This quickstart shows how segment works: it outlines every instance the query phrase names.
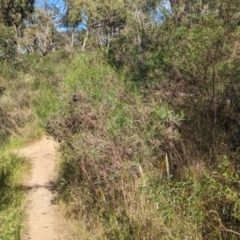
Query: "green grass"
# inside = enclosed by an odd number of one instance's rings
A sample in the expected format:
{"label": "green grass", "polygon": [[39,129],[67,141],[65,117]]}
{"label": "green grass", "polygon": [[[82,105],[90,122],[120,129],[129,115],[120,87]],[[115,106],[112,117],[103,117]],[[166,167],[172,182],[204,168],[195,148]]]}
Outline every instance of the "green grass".
{"label": "green grass", "polygon": [[0,160],[0,240],[16,240],[20,239],[20,232],[22,220],[22,201],[24,197],[24,189],[22,185],[22,180],[24,169],[26,166],[26,161],[22,158],[10,152],[11,148],[10,149],[9,145],[1,149]]}

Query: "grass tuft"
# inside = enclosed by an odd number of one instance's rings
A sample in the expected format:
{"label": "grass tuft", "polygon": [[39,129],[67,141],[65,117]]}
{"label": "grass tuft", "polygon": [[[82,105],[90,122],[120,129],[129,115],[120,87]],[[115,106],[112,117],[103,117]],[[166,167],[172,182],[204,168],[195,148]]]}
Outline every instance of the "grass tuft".
{"label": "grass tuft", "polygon": [[0,221],[0,239],[7,240],[16,240],[20,239],[20,232],[22,220],[22,200],[24,196],[24,191],[22,185],[22,176],[26,163],[24,159],[20,157],[15,154],[10,152],[11,148],[8,146],[4,146],[6,147],[1,149],[0,160]]}

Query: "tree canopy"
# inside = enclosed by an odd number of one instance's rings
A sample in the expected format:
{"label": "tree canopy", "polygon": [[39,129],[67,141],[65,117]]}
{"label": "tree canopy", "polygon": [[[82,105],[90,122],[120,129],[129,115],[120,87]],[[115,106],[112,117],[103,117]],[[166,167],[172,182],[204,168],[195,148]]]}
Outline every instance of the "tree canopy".
{"label": "tree canopy", "polygon": [[23,21],[25,19],[34,11],[34,6],[35,0],[1,0],[0,5],[0,17],[7,26],[19,26]]}

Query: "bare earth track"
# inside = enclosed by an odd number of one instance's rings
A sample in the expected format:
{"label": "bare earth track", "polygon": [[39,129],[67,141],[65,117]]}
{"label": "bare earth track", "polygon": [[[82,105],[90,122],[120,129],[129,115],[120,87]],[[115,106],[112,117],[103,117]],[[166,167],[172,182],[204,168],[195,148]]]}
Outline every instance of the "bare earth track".
{"label": "bare earth track", "polygon": [[28,191],[25,209],[26,217],[21,235],[21,240],[69,240],[74,238],[68,235],[67,224],[58,211],[57,207],[54,203],[55,194],[54,191],[54,182],[56,178],[56,158],[57,144],[51,139],[45,136],[41,140],[22,149],[18,150],[18,154],[27,157],[31,163],[31,169],[30,176],[27,176],[24,182],[24,186]]}

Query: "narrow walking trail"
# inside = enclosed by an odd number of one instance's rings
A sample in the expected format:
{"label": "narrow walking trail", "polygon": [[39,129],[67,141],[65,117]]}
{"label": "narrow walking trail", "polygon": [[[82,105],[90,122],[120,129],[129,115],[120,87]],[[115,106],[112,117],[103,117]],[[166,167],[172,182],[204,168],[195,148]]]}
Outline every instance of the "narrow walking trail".
{"label": "narrow walking trail", "polygon": [[55,196],[54,187],[54,182],[57,176],[56,167],[56,159],[57,145],[55,141],[45,136],[41,140],[22,149],[18,150],[18,154],[23,156],[29,159],[31,163],[31,170],[29,176],[25,177],[24,186],[27,190],[27,197],[25,205],[25,212],[26,216],[24,222],[24,227],[21,234],[21,240],[68,240],[73,239],[67,234],[66,222],[58,211],[57,207],[54,203]]}

